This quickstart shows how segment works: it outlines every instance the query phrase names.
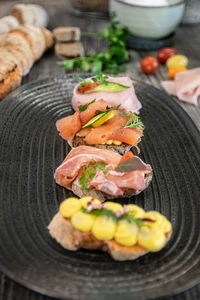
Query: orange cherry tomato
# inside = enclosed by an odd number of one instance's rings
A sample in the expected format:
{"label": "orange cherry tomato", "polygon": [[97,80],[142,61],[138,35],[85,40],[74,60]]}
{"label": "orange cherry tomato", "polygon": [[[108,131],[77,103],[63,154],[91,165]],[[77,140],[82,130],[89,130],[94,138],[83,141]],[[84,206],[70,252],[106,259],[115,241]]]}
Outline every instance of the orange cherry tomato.
{"label": "orange cherry tomato", "polygon": [[152,74],[156,71],[158,67],[158,63],[157,59],[151,56],[147,56],[142,59],[140,63],[142,71],[146,74]]}
{"label": "orange cherry tomato", "polygon": [[168,70],[168,74],[171,79],[175,79],[176,73],[181,72],[187,70],[187,68],[182,66],[176,66],[174,67],[173,67]]}
{"label": "orange cherry tomato", "polygon": [[164,48],[160,50],[160,52],[159,50],[157,54],[157,58],[160,63],[165,64],[169,57],[173,56],[178,54],[177,50],[173,48]]}
{"label": "orange cherry tomato", "polygon": [[122,157],[119,163],[119,165],[124,161],[128,159],[133,158],[135,155],[131,152],[133,151],[129,151],[125,153]]}

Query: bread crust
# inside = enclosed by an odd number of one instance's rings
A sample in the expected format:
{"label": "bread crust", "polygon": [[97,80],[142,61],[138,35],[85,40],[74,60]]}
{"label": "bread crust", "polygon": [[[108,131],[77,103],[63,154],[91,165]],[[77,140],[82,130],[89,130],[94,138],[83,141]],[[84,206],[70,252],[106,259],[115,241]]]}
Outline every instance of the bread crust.
{"label": "bread crust", "polygon": [[107,252],[116,260],[120,261],[129,260],[133,260],[149,252],[148,250],[140,246],[141,245],[125,246],[121,245],[114,240],[104,241],[96,239],[91,232],[82,232],[78,230],[73,227],[70,220],[63,218],[59,211],[53,218],[48,227],[50,235],[61,245],[66,249],[73,251],[75,251],[82,248],[91,250],[98,249]]}
{"label": "bread crust", "polygon": [[1,65],[1,59],[0,62],[0,100],[2,100],[6,95],[19,86],[20,86],[22,78],[20,74],[19,70],[16,65],[10,63],[6,63],[5,60]]}

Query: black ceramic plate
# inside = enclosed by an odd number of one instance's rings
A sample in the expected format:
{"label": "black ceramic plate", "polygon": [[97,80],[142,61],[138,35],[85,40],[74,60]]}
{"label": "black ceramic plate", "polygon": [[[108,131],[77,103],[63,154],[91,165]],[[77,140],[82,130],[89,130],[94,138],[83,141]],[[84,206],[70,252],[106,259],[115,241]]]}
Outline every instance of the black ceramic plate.
{"label": "black ceramic plate", "polygon": [[199,133],[191,120],[173,100],[162,92],[143,83],[135,83],[137,94],[143,105],[141,116],[146,126],[145,134],[141,144],[141,157],[153,166],[154,178],[148,189],[137,197],[126,199],[125,203],[135,203],[149,210],[155,209],[166,215],[173,223],[173,234],[171,240],[162,251],[144,256],[135,261],[125,262],[116,262],[107,254],[97,251],[84,251],[72,252],[65,250],[49,237],[47,226],[56,212],[61,201],[72,194],[63,188],[56,185],[53,178],[54,171],[61,162],[69,150],[67,143],[60,138],[55,127],[55,121],[68,114],[72,113],[71,104],[72,89],[75,83],[73,75],[65,77],[43,80],[28,84],[15,91],[0,104],[0,264],[1,270],[18,282],[36,291],[59,298],[92,300],[107,299],[111,300],[124,299],[147,299],[177,293],[197,283],[200,278],[200,187],[199,171],[200,167],[200,144]]}

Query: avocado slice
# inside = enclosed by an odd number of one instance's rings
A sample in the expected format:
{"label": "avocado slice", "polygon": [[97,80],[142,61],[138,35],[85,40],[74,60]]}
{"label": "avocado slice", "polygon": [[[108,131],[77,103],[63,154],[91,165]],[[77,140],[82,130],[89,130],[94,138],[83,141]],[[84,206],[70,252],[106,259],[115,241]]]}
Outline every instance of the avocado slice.
{"label": "avocado slice", "polygon": [[113,82],[107,82],[107,84],[103,83],[101,83],[97,86],[94,88],[84,92],[84,94],[87,94],[95,92],[109,92],[111,93],[116,92],[120,92],[127,89],[131,87],[127,86],[117,83]]}

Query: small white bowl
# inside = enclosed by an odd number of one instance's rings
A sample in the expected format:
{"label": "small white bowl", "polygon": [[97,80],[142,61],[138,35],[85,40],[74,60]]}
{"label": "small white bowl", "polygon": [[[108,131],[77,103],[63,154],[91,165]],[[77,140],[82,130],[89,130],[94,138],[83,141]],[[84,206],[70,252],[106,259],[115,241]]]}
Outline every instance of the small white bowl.
{"label": "small white bowl", "polygon": [[128,26],[131,32],[134,36],[143,38],[152,39],[158,39],[163,38],[174,32],[179,23],[180,23],[184,13],[185,4],[184,0],[124,0],[110,0],[110,12],[115,12],[119,21],[123,25]]}

